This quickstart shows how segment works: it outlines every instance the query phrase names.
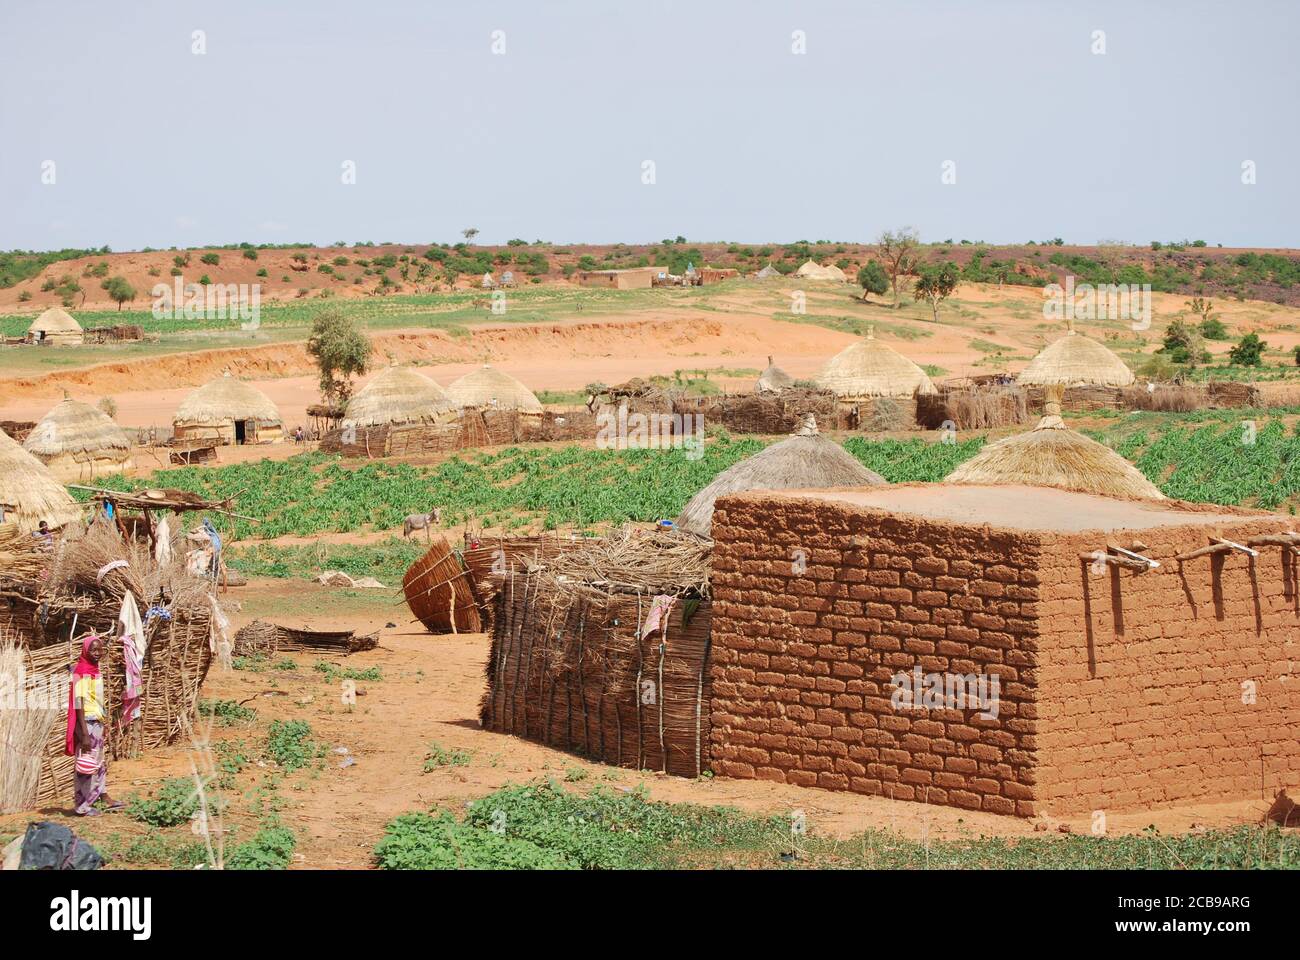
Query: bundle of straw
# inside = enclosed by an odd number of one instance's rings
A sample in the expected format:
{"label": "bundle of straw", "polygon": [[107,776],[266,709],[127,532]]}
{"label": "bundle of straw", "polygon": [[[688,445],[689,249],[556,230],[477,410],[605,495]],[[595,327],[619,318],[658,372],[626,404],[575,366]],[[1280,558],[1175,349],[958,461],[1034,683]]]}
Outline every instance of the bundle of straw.
{"label": "bundle of straw", "polygon": [[19,580],[33,580],[39,577],[46,566],[48,559],[41,549],[37,538],[21,530],[14,524],[0,524],[0,578]]}
{"label": "bundle of straw", "polygon": [[35,701],[29,695],[27,680],[38,679],[29,676],[26,666],[26,650],[17,637],[0,626],[0,813],[9,813],[33,808],[35,804],[43,757],[54,726],[62,714],[59,704],[46,701]]}
{"label": "bundle of straw", "polygon": [[626,526],[617,533],[556,555],[546,566],[552,575],[574,581],[607,587],[611,591],[707,596],[709,592],[711,545],[693,537],[664,533],[651,533]]}

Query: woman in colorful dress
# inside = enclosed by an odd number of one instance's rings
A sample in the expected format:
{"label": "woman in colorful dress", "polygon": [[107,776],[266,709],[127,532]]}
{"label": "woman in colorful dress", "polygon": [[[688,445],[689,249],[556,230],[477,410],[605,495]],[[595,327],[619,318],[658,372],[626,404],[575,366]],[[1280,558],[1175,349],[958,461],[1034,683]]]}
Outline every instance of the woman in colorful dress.
{"label": "woman in colorful dress", "polygon": [[106,791],[107,764],[104,749],[104,726],[106,718],[103,683],[99,668],[99,662],[103,652],[103,642],[94,634],[88,634],[83,641],[82,653],[73,671],[69,700],[66,747],[68,754],[75,757],[74,788],[75,813],[82,816],[94,816],[100,813],[94,806],[102,798],[110,809],[118,809],[123,805],[111,799]]}

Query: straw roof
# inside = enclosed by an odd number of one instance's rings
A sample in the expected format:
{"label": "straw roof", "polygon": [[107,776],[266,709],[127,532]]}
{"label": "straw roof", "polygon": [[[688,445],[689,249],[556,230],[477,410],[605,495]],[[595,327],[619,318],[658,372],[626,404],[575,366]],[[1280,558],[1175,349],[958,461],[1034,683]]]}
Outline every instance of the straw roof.
{"label": "straw roof", "polygon": [[515,410],[527,414],[539,414],[543,412],[543,405],[530,390],[514,377],[485,364],[482,368],[466,375],[453,382],[447,389],[448,396],[458,407]]}
{"label": "straw roof", "polygon": [[54,406],[36,425],[22,444],[25,449],[39,458],[48,458],[66,454],[109,454],[113,451],[130,451],[131,444],[125,432],[107,415],[93,406],[67,398]]}
{"label": "straw roof", "polygon": [[806,415],[800,428],[795,434],[732,466],[721,473],[688,502],[676,520],[677,528],[704,538],[710,538],[715,501],[719,496],[756,489],[771,490],[873,486],[886,484],[885,479],[868,469],[836,442],[818,433],[813,415]]}
{"label": "straw roof", "polygon": [[203,424],[250,419],[264,425],[280,425],[282,421],[279,411],[268,397],[252,385],[236,379],[227,372],[222,376],[195,390],[181,403],[173,420],[174,424]]}
{"label": "straw roof", "polygon": [[828,268],[824,267],[809,259],[802,264],[795,272],[795,276],[802,278],[813,279],[835,279]]}
{"label": "straw roof", "polygon": [[760,279],[766,279],[772,277],[777,277],[782,276],[772,263],[769,263],[756,273],[756,277]]}
{"label": "straw roof", "polygon": [[776,393],[794,385],[795,379],[773,363],[773,358],[769,355],[767,367],[758,378],[755,387],[755,393]]}
{"label": "straw roof", "polygon": [[410,367],[392,365],[372,379],[352,397],[347,406],[345,417],[346,421],[357,426],[370,426],[388,423],[449,420],[455,417],[457,408],[444,389],[434,381]]}
{"label": "straw roof", "polygon": [[0,432],[0,503],[15,512],[6,512],[6,522],[16,522],[19,528],[25,531],[35,530],[43,519],[55,528],[78,521],[81,516],[81,510],[65,488],[41,462],[5,433]]}
{"label": "straw roof", "polygon": [[989,445],[948,475],[945,482],[964,484],[1022,484],[1052,487],[1101,495],[1164,499],[1164,495],[1134,466],[1110,448],[1066,427],[1059,414],[1059,402],[1049,399],[1046,414],[1033,430],[1006,438]]}
{"label": "straw roof", "polygon": [[937,390],[923,369],[888,346],[874,338],[874,329],[870,329],[866,338],[849,346],[831,359],[816,378],[817,385],[836,393],[840,399],[852,401],[877,397],[912,397],[915,393],[936,394]]}
{"label": "straw roof", "polygon": [[1017,377],[1017,382],[1024,385],[1101,386],[1119,387],[1131,385],[1135,380],[1134,374],[1119,357],[1099,342],[1077,334],[1071,329],[1067,335],[1044,348]]}
{"label": "straw roof", "polygon": [[29,333],[82,333],[82,328],[73,317],[60,307],[51,307],[43,312],[34,320],[29,328]]}

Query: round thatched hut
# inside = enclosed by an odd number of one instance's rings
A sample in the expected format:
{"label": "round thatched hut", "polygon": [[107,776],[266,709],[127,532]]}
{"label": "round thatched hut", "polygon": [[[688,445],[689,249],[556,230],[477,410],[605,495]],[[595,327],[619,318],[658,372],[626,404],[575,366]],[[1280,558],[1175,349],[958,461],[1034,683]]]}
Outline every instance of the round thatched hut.
{"label": "round thatched hut", "polygon": [[459,415],[458,407],[439,384],[412,368],[394,364],[374,377],[350,399],[345,412],[344,423],[360,427],[374,426],[389,423],[411,423],[420,422],[443,423],[454,421]]}
{"label": "round thatched hut", "polygon": [[36,424],[23,443],[24,448],[43,463],[56,478],[64,482],[87,482],[106,475],[125,472],[131,468],[131,443],[126,433],[106,414],[90,405],[68,398],[56,405]]}
{"label": "round thatched hut", "polygon": [[767,264],[754,275],[758,279],[767,279],[781,276],[781,274],[771,262]]}
{"label": "round thatched hut", "polygon": [[1019,384],[1027,386],[1051,386],[1076,387],[1087,386],[1120,387],[1131,385],[1135,380],[1134,374],[1121,359],[1101,343],[1076,333],[1071,328],[1066,336],[1050,344],[1034,357],[1016,379]]}
{"label": "round thatched hut", "polygon": [[26,336],[27,341],[33,343],[60,345],[79,345],[83,343],[83,330],[76,320],[61,307],[53,307],[44,311],[32,322]]}
{"label": "round thatched hut", "polygon": [[835,393],[842,404],[853,404],[881,397],[896,398],[911,398],[918,394],[930,395],[937,392],[929,377],[922,368],[893,349],[874,338],[874,330],[869,330],[866,337],[846,348],[830,360],[815,379],[818,385]]}
{"label": "round thatched hut", "polygon": [[948,483],[984,485],[995,484],[1020,484],[1052,487],[1101,495],[1164,499],[1164,494],[1134,466],[1109,447],[1067,428],[1060,416],[1059,398],[1048,398],[1045,415],[1035,429],[1000,440],[987,446],[945,478]]}
{"label": "round thatched hut", "polygon": [[484,363],[482,368],[466,375],[453,382],[447,389],[448,396],[458,407],[476,410],[492,410],[517,412],[524,416],[540,418],[543,412],[543,405],[528,388],[515,378]]}
{"label": "round thatched hut", "polygon": [[224,444],[269,443],[281,441],[284,437],[282,420],[279,411],[267,396],[251,385],[233,378],[227,371],[223,376],[197,389],[182,402],[173,420],[176,439],[205,439]]}
{"label": "round thatched hut", "polygon": [[759,377],[755,385],[755,393],[778,393],[794,385],[795,379],[773,363],[773,358],[769,355],[767,367]]}
{"label": "round thatched hut", "polygon": [[0,431],[0,507],[6,523],[16,523],[22,531],[36,530],[43,519],[52,528],[58,528],[79,520],[83,511],[44,464],[4,433]]}
{"label": "round thatched hut", "polygon": [[791,436],[732,466],[720,474],[689,501],[678,516],[675,524],[679,529],[703,538],[710,538],[715,499],[727,494],[756,489],[775,490],[873,486],[886,484],[884,478],[870,470],[837,443],[819,433],[813,415],[806,415],[800,428]]}

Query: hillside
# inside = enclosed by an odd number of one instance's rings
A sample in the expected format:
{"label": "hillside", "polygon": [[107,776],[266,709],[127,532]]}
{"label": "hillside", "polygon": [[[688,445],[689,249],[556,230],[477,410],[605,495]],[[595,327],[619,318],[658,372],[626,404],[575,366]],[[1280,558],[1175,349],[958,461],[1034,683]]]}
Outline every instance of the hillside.
{"label": "hillside", "polygon": [[[657,244],[565,245],[514,241],[505,246],[428,245],[236,246],[126,252],[63,251],[43,254],[20,252],[0,254],[0,312],[28,314],[61,304],[77,309],[117,309],[103,285],[116,276],[125,279],[137,293],[129,308],[147,308],[152,287],[160,283],[261,284],[263,302],[430,293],[477,288],[483,272],[513,272],[516,285],[567,283],[577,269],[658,265],[679,273],[688,262],[752,272],[771,262],[783,273],[793,272],[806,258],[839,266],[851,277],[878,253],[873,245],[828,242],[772,244],[662,242]],[[925,244],[922,255],[928,262],[955,261],[965,281],[1038,287],[1072,274],[1081,282],[1150,283],[1155,291],[1300,306],[1300,256],[1293,251],[1229,249],[1183,243],[1142,246],[1070,246],[1057,243],[993,246],[963,241]]]}

